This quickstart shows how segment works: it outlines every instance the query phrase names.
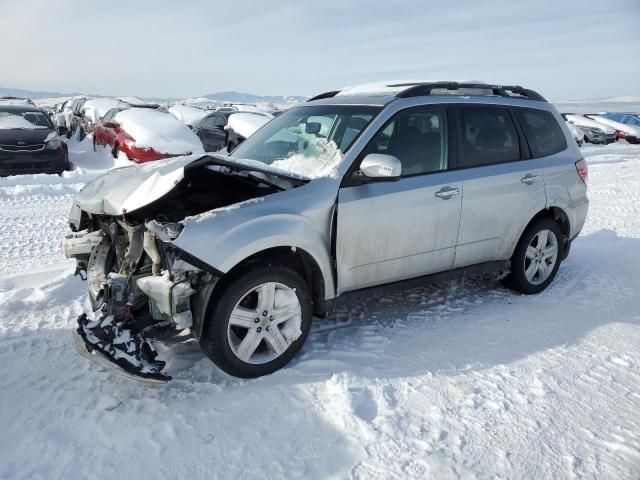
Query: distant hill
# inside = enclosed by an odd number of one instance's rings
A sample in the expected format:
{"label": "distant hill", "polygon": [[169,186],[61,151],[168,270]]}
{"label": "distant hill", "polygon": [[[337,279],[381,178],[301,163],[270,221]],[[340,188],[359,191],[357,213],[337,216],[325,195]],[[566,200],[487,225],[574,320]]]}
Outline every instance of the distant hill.
{"label": "distant hill", "polygon": [[263,96],[247,93],[231,91],[224,91],[226,92],[221,92],[204,95],[204,97],[214,101],[221,102],[252,103],[264,102],[265,103],[297,103],[306,101],[309,97],[297,96],[273,96],[269,95]]}
{"label": "distant hill", "polygon": [[68,97],[79,95],[78,93],[66,93],[43,91],[33,91],[20,89],[10,88],[6,88],[0,87],[0,97],[7,96],[26,97],[34,100],[39,99],[47,98]]}
{"label": "distant hill", "polygon": [[[297,103],[305,101],[309,97],[297,96],[275,96],[269,95],[263,96],[247,93],[231,91],[224,91],[200,96],[218,102],[253,103],[274,103],[278,104],[285,103]],[[34,100],[47,98],[68,97],[80,95],[82,93],[68,93],[44,91],[36,91],[12,88],[8,88],[0,87],[0,96],[11,96],[26,97]],[[146,98],[146,100],[155,101],[180,100],[176,98],[155,98]],[[99,97],[102,95],[90,94],[90,96]]]}

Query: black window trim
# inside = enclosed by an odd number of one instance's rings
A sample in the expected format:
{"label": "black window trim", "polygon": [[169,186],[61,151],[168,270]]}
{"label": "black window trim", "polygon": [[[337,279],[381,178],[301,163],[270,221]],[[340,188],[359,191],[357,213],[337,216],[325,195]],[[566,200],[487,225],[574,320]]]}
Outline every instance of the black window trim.
{"label": "black window trim", "polygon": [[[377,135],[387,127],[392,120],[402,113],[411,110],[425,109],[427,108],[445,110],[447,141],[447,168],[443,170],[419,173],[401,176],[397,181],[422,176],[438,174],[457,170],[457,166],[458,146],[456,140],[457,119],[452,109],[456,104],[452,103],[442,104],[437,104],[425,104],[408,106],[397,111],[377,130],[355,159],[352,164],[343,177],[340,186],[342,188],[364,185],[371,183],[383,183],[375,180],[369,180],[358,178],[354,176],[355,172],[359,170],[360,165],[365,156],[364,153],[367,149],[371,141],[373,141]],[[363,129],[358,136],[360,136],[365,130]],[[357,138],[351,143],[353,144]]]}

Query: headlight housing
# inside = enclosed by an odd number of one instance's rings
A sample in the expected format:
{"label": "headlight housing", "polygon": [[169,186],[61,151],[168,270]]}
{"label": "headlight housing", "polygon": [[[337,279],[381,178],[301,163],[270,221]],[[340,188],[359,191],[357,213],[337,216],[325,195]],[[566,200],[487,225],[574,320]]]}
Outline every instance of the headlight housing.
{"label": "headlight housing", "polygon": [[61,148],[62,146],[62,141],[58,135],[54,132],[53,132],[47,136],[45,140],[45,148],[49,150],[56,150]]}

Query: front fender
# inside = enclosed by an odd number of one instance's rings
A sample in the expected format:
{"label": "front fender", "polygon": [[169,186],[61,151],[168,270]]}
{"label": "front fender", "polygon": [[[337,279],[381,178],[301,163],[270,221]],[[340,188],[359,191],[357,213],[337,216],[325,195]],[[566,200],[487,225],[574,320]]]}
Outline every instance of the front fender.
{"label": "front fender", "polygon": [[[226,273],[245,259],[259,252],[276,247],[295,247],[306,251],[316,262],[323,276],[324,284],[325,298],[329,299],[335,297],[335,287],[330,258],[330,239],[324,237],[309,218],[291,213],[278,213],[246,218],[242,213],[244,209],[239,209],[217,213],[213,212],[205,218],[187,222],[183,231],[174,243],[177,247],[222,272]],[[329,232],[329,224],[323,231]]]}

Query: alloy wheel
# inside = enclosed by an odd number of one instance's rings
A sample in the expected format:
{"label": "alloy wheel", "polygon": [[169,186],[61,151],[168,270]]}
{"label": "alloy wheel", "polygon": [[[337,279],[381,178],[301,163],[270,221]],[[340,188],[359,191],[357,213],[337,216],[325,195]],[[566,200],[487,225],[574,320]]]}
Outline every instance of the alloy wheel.
{"label": "alloy wheel", "polygon": [[236,357],[246,363],[257,364],[267,363],[281,356],[301,335],[302,317],[301,305],[295,290],[281,283],[273,282],[268,282],[259,285],[246,292],[237,303],[228,319],[227,334],[229,344]]}

